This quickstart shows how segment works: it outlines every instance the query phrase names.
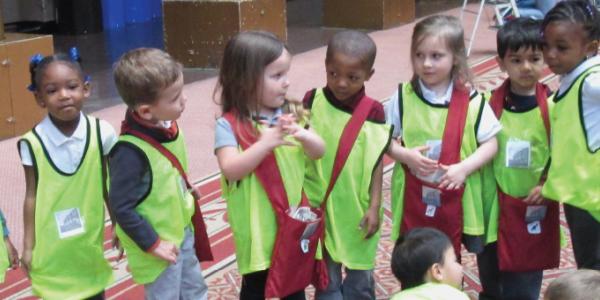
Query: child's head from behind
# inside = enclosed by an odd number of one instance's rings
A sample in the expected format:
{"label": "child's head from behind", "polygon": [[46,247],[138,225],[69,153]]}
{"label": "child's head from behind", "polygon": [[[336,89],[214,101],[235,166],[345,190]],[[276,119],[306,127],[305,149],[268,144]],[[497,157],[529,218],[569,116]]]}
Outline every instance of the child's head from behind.
{"label": "child's head from behind", "polygon": [[137,48],[126,53],[115,63],[114,72],[114,78],[117,89],[124,102],[143,119],[152,123],[175,120],[179,118],[185,107],[186,98],[183,92],[183,81],[182,66],[168,54],[162,50],[150,48]]}
{"label": "child's head from behind", "polygon": [[595,270],[589,270],[581,269],[562,275],[551,282],[546,291],[544,297],[545,300],[581,300],[596,299],[600,294],[600,272]]}
{"label": "child's head from behind", "polygon": [[240,33],[232,38],[227,44],[225,48],[219,75],[218,85],[215,94],[220,91],[220,101],[223,113],[236,112],[240,118],[249,118],[252,114],[267,110],[273,110],[283,105],[289,84],[288,73],[291,63],[291,56],[285,46],[274,34],[263,31],[250,31]]}
{"label": "child's head from behind", "polygon": [[542,48],[543,45],[540,31],[541,25],[540,21],[529,18],[518,18],[508,22],[497,32],[497,47],[498,55],[497,59],[501,69],[508,73],[511,83],[511,89],[519,94],[528,94],[524,92],[535,88],[535,86],[539,79],[544,66]]}
{"label": "child's head from behind", "polygon": [[34,94],[36,101],[40,107],[47,109],[49,115],[55,121],[69,122],[78,119],[84,101],[90,94],[90,87],[84,76],[77,57],[73,57],[62,54],[58,54],[49,56],[43,58],[39,55],[34,56],[30,63],[31,84],[29,88]]}
{"label": "child's head from behind", "polygon": [[400,237],[397,241],[394,248],[391,261],[392,271],[395,276],[402,284],[402,289],[412,288],[427,282],[434,282],[447,284],[457,288],[462,284],[462,266],[457,260],[453,247],[448,237],[442,232],[433,228],[416,228],[411,230],[405,235]]}
{"label": "child's head from behind", "polygon": [[376,55],[376,46],[372,39],[365,33],[357,31],[348,30],[337,33],[332,37],[328,43],[325,62],[327,75],[327,86],[338,100],[344,101],[350,98],[362,89],[365,81],[368,81],[374,72],[373,66]]}
{"label": "child's head from behind", "polygon": [[464,34],[462,26],[460,22],[456,17],[443,15],[435,15],[426,18],[417,23],[413,31],[411,43],[411,61],[414,73],[412,81],[414,87],[418,87],[418,78],[422,81],[424,85],[430,89],[447,86],[452,80],[463,83],[469,82],[470,78],[464,41]]}
{"label": "child's head from behind", "polygon": [[544,44],[543,52],[545,61],[553,72],[557,74],[565,74],[570,72],[580,64],[583,60],[596,54],[598,50],[600,35],[600,15],[596,7],[585,0],[575,0],[573,1],[561,1],[554,8],[548,12],[543,21],[542,25]]}

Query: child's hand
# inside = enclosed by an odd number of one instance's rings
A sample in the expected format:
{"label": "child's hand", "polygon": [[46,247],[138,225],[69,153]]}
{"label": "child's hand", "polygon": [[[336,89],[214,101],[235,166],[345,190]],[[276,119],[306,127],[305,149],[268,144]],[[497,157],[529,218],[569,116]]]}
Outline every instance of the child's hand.
{"label": "child's hand", "polygon": [[13,270],[14,269],[18,268],[19,264],[19,258],[18,253],[16,249],[11,241],[9,237],[5,237],[5,243],[7,250],[10,266]]}
{"label": "child's hand", "polygon": [[124,254],[124,250],[120,243],[120,241],[117,235],[114,227],[113,226],[111,235],[111,240],[112,248],[117,250],[118,252],[118,254],[116,260],[118,262],[123,258]]}
{"label": "child's hand", "polygon": [[175,264],[178,256],[179,252],[178,248],[174,244],[167,241],[160,240],[158,246],[151,251],[151,254],[172,264]]}
{"label": "child's hand", "polygon": [[441,168],[447,172],[441,177],[439,186],[437,187],[440,189],[452,190],[456,190],[462,187],[467,176],[467,172],[463,169],[462,164],[459,163],[448,166],[444,165],[440,165]]}
{"label": "child's hand", "polygon": [[276,126],[270,126],[265,122],[262,124],[265,125],[261,131],[260,136],[257,143],[263,143],[267,148],[271,150],[279,146],[284,145],[294,145],[288,141],[284,139],[286,135],[281,125],[279,124]]}
{"label": "child's hand", "polygon": [[365,239],[369,239],[376,233],[379,228],[379,222],[380,224],[379,215],[379,207],[370,207],[365,213],[359,224],[359,229],[366,231]]}
{"label": "child's hand", "polygon": [[536,185],[530,192],[528,196],[524,199],[523,200],[524,203],[531,205],[537,205],[542,204],[542,203],[544,199],[541,193],[542,187],[541,185]]}
{"label": "child's hand", "polygon": [[32,250],[30,249],[27,249],[23,250],[21,258],[21,265],[29,278],[29,273],[31,269],[32,254]]}
{"label": "child's hand", "polygon": [[424,152],[429,150],[429,146],[419,146],[408,150],[405,164],[416,174],[420,176],[426,176],[430,175],[437,170],[438,166],[437,161],[431,159],[423,155],[423,151]]}

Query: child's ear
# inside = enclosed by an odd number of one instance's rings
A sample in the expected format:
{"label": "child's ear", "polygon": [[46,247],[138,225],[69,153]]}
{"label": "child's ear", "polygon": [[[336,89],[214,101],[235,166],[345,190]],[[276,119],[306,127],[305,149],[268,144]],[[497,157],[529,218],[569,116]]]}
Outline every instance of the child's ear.
{"label": "child's ear", "polygon": [[42,98],[38,91],[34,91],[33,93],[36,103],[42,108],[46,108],[46,104],[44,100]]}
{"label": "child's ear", "polygon": [[365,81],[368,81],[373,75],[375,73],[375,69],[371,69],[366,77]]}
{"label": "child's ear", "polygon": [[91,85],[89,81],[85,81],[83,84],[83,86],[84,98],[88,98],[91,94]]}
{"label": "child's ear", "polygon": [[501,71],[505,72],[506,70],[505,68],[503,59],[499,56],[496,56],[495,58],[501,70]]}
{"label": "child's ear", "polygon": [[588,57],[597,55],[598,53],[598,49],[600,41],[598,40],[593,40],[589,42],[586,47],[586,52]]}
{"label": "child's ear", "polygon": [[443,274],[441,268],[442,268],[441,264],[438,263],[434,263],[428,270],[426,274],[426,281],[429,282],[442,282],[443,278]]}
{"label": "child's ear", "polygon": [[134,110],[143,120],[150,121],[152,120],[153,116],[152,117],[151,106],[148,104],[140,104],[135,107]]}

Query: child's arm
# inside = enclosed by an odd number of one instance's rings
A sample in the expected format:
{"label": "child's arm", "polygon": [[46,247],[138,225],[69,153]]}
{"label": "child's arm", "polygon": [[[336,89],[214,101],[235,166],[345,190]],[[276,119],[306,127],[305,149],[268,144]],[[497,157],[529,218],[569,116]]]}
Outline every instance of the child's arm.
{"label": "child's arm", "polygon": [[26,191],[23,210],[24,236],[23,241],[22,264],[25,271],[28,274],[31,268],[32,252],[35,242],[35,212],[36,190],[35,191],[36,183],[35,172],[32,166],[24,166],[26,185]]}
{"label": "child's arm", "polygon": [[376,233],[379,228],[380,223],[379,212],[381,204],[381,198],[383,178],[383,162],[381,159],[379,163],[373,173],[370,185],[370,205],[362,219],[359,225],[361,229],[366,230],[365,240],[371,237]]}
{"label": "child's arm", "polygon": [[6,248],[11,269],[16,269],[18,266],[18,255],[17,251],[12,242],[9,236],[9,234],[6,223],[6,220],[1,210],[0,213],[0,218],[4,230],[3,234]]}
{"label": "child's arm", "polygon": [[415,173],[422,176],[426,176],[431,174],[437,170],[438,166],[437,161],[431,159],[423,155],[423,151],[429,150],[429,146],[424,145],[409,149],[402,146],[400,142],[396,140],[392,140],[388,148],[387,153],[389,156],[395,160],[405,164]]}
{"label": "child's arm", "polygon": [[292,145],[284,139],[285,135],[280,125],[271,127],[264,126],[260,134],[259,140],[243,152],[239,152],[237,147],[229,146],[218,148],[216,152],[218,163],[222,173],[228,181],[237,181],[243,178],[252,172],[260,163],[268,153],[278,146],[283,145]]}
{"label": "child's arm", "polygon": [[472,173],[480,168],[494,157],[498,149],[497,138],[494,136],[487,140],[480,145],[474,153],[461,162],[449,166],[441,165],[442,169],[446,170],[446,173],[441,177],[439,187],[441,189],[455,190],[461,187],[468,176]]}

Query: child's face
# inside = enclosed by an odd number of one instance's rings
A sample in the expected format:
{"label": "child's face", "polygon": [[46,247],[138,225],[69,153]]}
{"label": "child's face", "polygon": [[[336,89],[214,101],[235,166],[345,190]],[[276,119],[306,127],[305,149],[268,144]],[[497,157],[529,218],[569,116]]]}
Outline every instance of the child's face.
{"label": "child's face", "polygon": [[453,247],[448,247],[444,253],[444,261],[443,265],[440,265],[441,283],[447,284],[459,289],[460,289],[462,284],[463,278],[463,267],[458,261],[455,253]]}
{"label": "child's face", "polygon": [[47,109],[49,114],[54,118],[60,121],[71,121],[78,118],[85,98],[89,97],[90,93],[89,83],[84,83],[80,73],[67,64],[59,62],[51,62],[45,69],[35,93],[36,102],[42,107]]}
{"label": "child's face", "polygon": [[426,87],[430,89],[445,88],[450,84],[452,69],[454,65],[454,58],[453,54],[443,39],[437,36],[428,36],[422,40],[415,50],[412,58],[412,62],[415,74],[419,77]]}
{"label": "child's face", "polygon": [[177,120],[181,115],[185,108],[185,105],[187,98],[183,90],[184,81],[181,73],[177,80],[171,85],[162,90],[158,95],[157,99],[154,103],[141,105],[147,107],[140,109],[144,112],[140,113],[144,118],[152,123],[157,123],[160,121],[170,121]]}
{"label": "child's face", "polygon": [[597,50],[597,43],[588,40],[587,35],[581,24],[578,24],[567,21],[556,21],[550,23],[545,27],[544,34],[544,41],[545,43],[543,51],[545,61],[553,72],[557,74],[565,74],[570,72],[582,61],[590,54],[594,54]]}
{"label": "child's face", "polygon": [[364,82],[369,80],[375,70],[370,70],[364,66],[364,62],[360,58],[350,56],[339,52],[335,52],[326,63],[327,81],[327,86],[338,100],[343,101],[347,100],[361,90],[364,85]]}
{"label": "child's face", "polygon": [[258,90],[261,107],[268,110],[273,110],[280,107],[284,104],[286,94],[290,84],[288,74],[291,64],[291,56],[289,52],[284,49],[282,54],[274,61],[268,65],[264,70],[261,85]]}
{"label": "child's face", "polygon": [[510,79],[512,91],[520,95],[530,95],[532,90],[535,91],[536,84],[540,78],[544,67],[543,55],[541,49],[534,49],[530,47],[526,48],[522,47],[516,51],[508,49],[503,58],[498,58],[498,62],[501,69],[507,73]]}

